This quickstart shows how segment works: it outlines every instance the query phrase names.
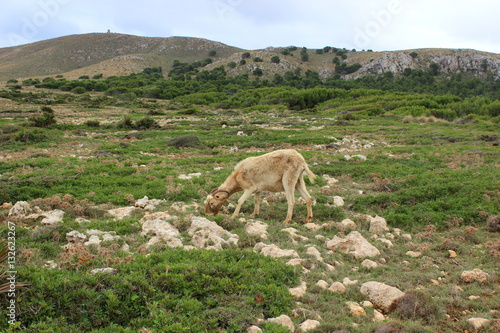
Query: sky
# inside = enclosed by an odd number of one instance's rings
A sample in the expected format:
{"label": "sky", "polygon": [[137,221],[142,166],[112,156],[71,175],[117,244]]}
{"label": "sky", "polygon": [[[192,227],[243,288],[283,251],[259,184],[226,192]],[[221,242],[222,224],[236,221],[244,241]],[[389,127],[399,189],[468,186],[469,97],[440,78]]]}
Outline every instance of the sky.
{"label": "sky", "polygon": [[424,48],[454,48],[473,49],[500,54],[500,1],[496,0],[266,0],[28,0],[2,0],[0,16],[0,48],[14,46],[68,35],[110,31],[116,33],[153,37],[183,36],[204,38],[248,50],[261,49],[271,46],[278,47],[294,46],[312,48],[321,48],[328,46],[359,50],[390,51]]}

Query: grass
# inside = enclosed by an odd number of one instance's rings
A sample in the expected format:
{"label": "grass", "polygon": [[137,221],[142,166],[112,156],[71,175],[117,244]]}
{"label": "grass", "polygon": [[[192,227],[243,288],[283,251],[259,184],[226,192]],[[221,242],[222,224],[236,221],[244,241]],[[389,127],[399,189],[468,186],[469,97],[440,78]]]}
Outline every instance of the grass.
{"label": "grass", "polygon": [[[19,279],[31,283],[18,297],[18,317],[25,331],[104,332],[135,332],[146,328],[153,332],[210,331],[240,332],[261,319],[287,314],[296,323],[321,317],[321,326],[314,332],[372,332],[386,325],[412,332],[446,332],[467,330],[466,317],[479,316],[498,321],[497,271],[500,247],[497,235],[486,230],[487,218],[500,214],[498,147],[490,140],[499,130],[494,118],[461,124],[444,121],[432,122],[405,114],[368,115],[363,112],[377,102],[373,92],[356,100],[338,100],[313,112],[291,111],[283,107],[224,110],[204,105],[181,105],[168,101],[156,101],[158,113],[151,115],[144,102],[88,109],[78,100],[54,107],[57,123],[45,129],[26,125],[29,114],[1,118],[0,202],[28,201],[44,210],[64,209],[67,213],[63,223],[55,226],[40,226],[39,221],[20,222],[16,227]],[[305,205],[297,204],[292,225],[282,226],[287,200],[280,194],[265,194],[259,219],[268,224],[268,240],[246,234],[243,222],[231,221],[224,215],[213,218],[221,227],[240,236],[239,245],[217,252],[200,250],[188,251],[159,246],[146,254],[142,251],[149,238],[140,235],[142,212],[120,222],[105,215],[109,208],[128,205],[145,196],[167,201],[156,209],[179,217],[179,228],[185,238],[191,216],[202,216],[202,207],[192,206],[183,211],[176,208],[193,203],[201,205],[208,192],[222,183],[239,160],[278,148],[295,148],[303,154],[314,173],[338,179],[331,185],[319,177],[316,185],[307,184],[315,201],[315,223],[325,226],[318,231],[310,230],[300,223],[306,215]],[[370,238],[381,252],[378,269],[366,269],[356,259],[325,249],[325,240],[344,235],[334,224],[348,218],[356,222],[359,231],[369,238],[366,214],[383,216],[391,227],[413,235],[411,240],[395,235],[391,247]],[[319,279],[330,284],[346,277],[363,282],[377,280],[410,292],[407,300],[382,323],[372,323],[373,309],[367,308],[367,317],[353,317],[345,305],[345,301],[364,302],[358,285],[349,286],[345,294],[328,292],[315,285]],[[82,233],[89,229],[115,231],[120,238],[96,248],[79,247],[65,252],[66,234],[74,229]],[[260,241],[297,251],[309,273],[285,264],[289,258],[271,259],[253,252],[253,247]],[[180,149],[165,145],[171,138],[195,134],[205,147]],[[460,272],[478,267],[492,275],[486,283],[463,283]],[[294,301],[287,290],[298,285],[301,278],[309,286],[305,297]],[[416,95],[383,93],[378,98],[395,105]],[[322,263],[305,252],[313,245],[336,271],[328,271]],[[160,126],[142,129],[119,126],[127,116],[131,124],[150,124],[152,119]],[[91,275],[92,268],[114,267],[117,275]],[[0,234],[5,235],[7,210],[0,211]],[[282,328],[270,323],[259,325],[267,332],[281,332]],[[241,209],[246,219],[253,210],[251,199]],[[344,118],[337,111],[354,107],[361,109]],[[336,194],[347,202],[344,207],[333,207]],[[178,175],[201,172],[198,178],[183,180]],[[44,269],[45,263],[54,260],[60,269]],[[0,313],[0,328],[8,327],[3,309]],[[18,106],[23,110],[37,109],[37,105],[29,103]],[[423,253],[415,259],[405,254],[409,250]],[[344,155],[365,155],[366,159],[346,159]],[[287,226],[295,228],[299,237],[283,230]],[[449,258],[449,249],[458,253],[457,258]],[[76,217],[85,217],[88,221],[77,223]],[[121,249],[127,243],[130,253]]]}

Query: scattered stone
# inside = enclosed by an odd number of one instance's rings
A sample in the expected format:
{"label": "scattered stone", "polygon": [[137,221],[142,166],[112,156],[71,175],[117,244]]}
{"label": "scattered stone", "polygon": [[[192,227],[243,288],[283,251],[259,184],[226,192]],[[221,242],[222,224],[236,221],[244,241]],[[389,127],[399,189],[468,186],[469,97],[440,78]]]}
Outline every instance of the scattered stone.
{"label": "scattered stone", "polygon": [[323,289],[327,289],[329,286],[327,282],[323,280],[319,280],[315,285]]}
{"label": "scattered stone", "polygon": [[247,329],[247,333],[261,333],[262,331],[259,327],[254,325],[255,326],[252,326]]}
{"label": "scattered stone", "polygon": [[61,210],[58,209],[47,212],[45,212],[41,215],[44,217],[41,222],[42,225],[50,225],[62,222],[63,218],[64,218],[65,212]]}
{"label": "scattered stone", "polygon": [[358,280],[351,280],[347,277],[345,277],[342,282],[343,285],[347,287],[348,286],[356,284],[360,283],[359,282]]}
{"label": "scattered stone", "polygon": [[286,264],[286,265],[295,266],[299,266],[303,264],[301,263],[305,260],[303,259],[293,259],[289,260]]}
{"label": "scattered stone", "polygon": [[321,253],[314,247],[312,246],[307,248],[306,253],[312,256],[317,260],[319,261],[323,261],[323,259]]}
{"label": "scattered stone", "polygon": [[331,240],[326,242],[327,248],[334,251],[337,251],[354,256],[357,259],[361,259],[367,257],[372,257],[380,255],[379,250],[369,243],[360,233],[356,231],[351,231],[345,238],[341,238],[336,236]]}
{"label": "scattered stone", "polygon": [[142,225],[142,230],[140,234],[141,236],[145,236],[150,234],[162,237],[178,237],[180,234],[180,232],[168,222],[158,219],[156,220],[149,220],[145,221]]}
{"label": "scattered stone", "polygon": [[422,254],[421,252],[409,251],[405,253],[407,254],[405,255],[415,258],[417,258],[423,255]]}
{"label": "scattered stone", "polygon": [[109,210],[108,213],[109,214],[115,218],[117,220],[123,220],[127,218],[130,218],[136,210],[138,208],[134,207],[130,206],[131,207],[123,207]]}
{"label": "scattered stone", "polygon": [[66,234],[66,240],[71,243],[84,243],[87,238],[87,236],[75,230],[72,231]]}
{"label": "scattered stone", "polygon": [[329,291],[334,292],[345,293],[346,291],[347,290],[345,285],[340,282],[334,282],[328,289]]}
{"label": "scattered stone", "polygon": [[329,175],[324,174],[322,177],[322,178],[327,184],[327,185],[331,186],[338,182],[338,180],[334,178],[329,176]]}
{"label": "scattered stone", "polygon": [[373,269],[378,267],[378,263],[373,261],[369,259],[365,259],[361,264],[362,266],[367,268],[369,269]]}
{"label": "scattered stone", "polygon": [[248,222],[245,227],[246,232],[250,235],[257,236],[263,239],[267,239],[268,237],[268,231],[267,233],[268,224],[260,221],[255,221],[257,222]]}
{"label": "scattered stone", "polygon": [[490,320],[483,318],[471,318],[467,320],[470,325],[475,329],[477,330],[489,324],[490,322]]}
{"label": "scattered stone", "polygon": [[195,247],[200,248],[218,250],[222,250],[224,245],[237,245],[239,237],[238,235],[230,233],[215,223],[203,217],[194,216],[191,221],[191,225],[187,231],[190,236],[192,236],[191,242]]}
{"label": "scattered stone", "polygon": [[334,206],[341,207],[339,206],[344,206],[345,204],[345,203],[342,197],[338,196],[334,196],[333,198],[334,204]]}
{"label": "scattered stone", "polygon": [[304,227],[309,230],[313,231],[317,231],[321,229],[323,227],[319,225],[314,223],[307,223],[303,225],[305,226]]}
{"label": "scattered stone", "polygon": [[150,199],[146,196],[141,199],[137,200],[134,204],[135,207],[141,208],[143,209],[152,211],[153,210],[159,205],[162,203],[166,202],[166,200],[152,199]]}
{"label": "scattered stone", "polygon": [[349,219],[345,219],[338,223],[337,224],[337,228],[342,231],[348,231],[355,230],[357,227],[356,223],[353,221]]}
{"label": "scattered stone", "polygon": [[54,269],[58,267],[58,264],[53,260],[48,260],[50,261],[46,261],[44,265],[44,268],[50,269]]}
{"label": "scattered stone", "polygon": [[403,234],[401,237],[405,240],[407,241],[411,241],[412,240],[412,236],[409,234]]}
{"label": "scattered stone", "polygon": [[88,247],[91,246],[95,246],[99,247],[101,242],[101,241],[97,235],[91,235],[88,241],[83,244]]}
{"label": "scattered stone", "polygon": [[321,324],[320,322],[316,320],[308,319],[299,325],[299,331],[303,332],[307,332],[308,331],[313,330],[320,326]]}
{"label": "scattered stone", "polygon": [[298,253],[294,250],[283,250],[274,244],[268,245],[261,242],[262,243],[258,243],[254,246],[254,250],[266,256],[272,257],[275,258],[288,257],[299,258],[299,257]]}
{"label": "scattered stone", "polygon": [[457,253],[456,252],[452,250],[448,250],[449,254],[449,258],[455,258],[457,257]]}
{"label": "scattered stone", "polygon": [[29,214],[32,210],[30,204],[26,201],[18,201],[11,207],[8,214],[8,218],[11,220],[15,220],[20,219]]}
{"label": "scattered stone", "polygon": [[362,161],[366,161],[367,159],[368,158],[364,155],[344,155],[344,158],[348,161],[352,159],[358,159]]}
{"label": "scattered stone", "polygon": [[362,294],[378,308],[385,312],[391,311],[394,307],[399,299],[404,296],[404,293],[397,288],[378,282],[374,281],[370,281],[362,284],[360,290]]}
{"label": "scattered stone", "polygon": [[464,282],[469,283],[473,282],[474,281],[478,281],[482,283],[486,282],[489,278],[489,274],[481,270],[481,269],[476,268],[470,271],[463,271],[461,274],[461,278]]}
{"label": "scattered stone", "polygon": [[393,243],[389,240],[384,238],[377,238],[377,242],[378,241],[384,244],[387,248],[391,248],[393,247]]}
{"label": "scattered stone", "polygon": [[177,177],[180,179],[185,180],[189,180],[194,178],[198,178],[203,174],[199,173],[191,173],[187,175],[185,174],[181,174]]}
{"label": "scattered stone", "polygon": [[301,280],[301,284],[297,287],[293,288],[289,288],[289,293],[296,297],[303,297],[305,294],[307,290],[307,286],[306,282],[302,281]]}
{"label": "scattered stone", "polygon": [[375,309],[374,311],[373,309],[373,317],[372,321],[375,322],[381,322],[385,320],[386,318],[382,313]]}
{"label": "scattered stone", "polygon": [[346,302],[346,304],[351,312],[354,316],[366,316],[366,312],[365,311],[358,303],[354,302]]}
{"label": "scattered stone", "polygon": [[89,272],[93,275],[97,275],[96,274],[100,273],[108,275],[113,275],[117,273],[117,269],[108,267],[106,268],[101,268],[92,270]]}
{"label": "scattered stone", "polygon": [[13,207],[12,203],[8,202],[4,202],[1,206],[1,209],[4,210],[9,210]]}
{"label": "scattered stone", "polygon": [[295,331],[295,327],[292,321],[289,316],[285,315],[281,315],[281,316],[274,318],[270,318],[266,320],[269,322],[271,322],[276,323],[288,328],[290,331],[290,332],[294,333]]}
{"label": "scattered stone", "polygon": [[379,235],[385,232],[389,231],[386,220],[382,217],[378,216],[373,217],[371,216],[367,216],[370,220],[370,226],[369,230],[372,234],[376,234]]}

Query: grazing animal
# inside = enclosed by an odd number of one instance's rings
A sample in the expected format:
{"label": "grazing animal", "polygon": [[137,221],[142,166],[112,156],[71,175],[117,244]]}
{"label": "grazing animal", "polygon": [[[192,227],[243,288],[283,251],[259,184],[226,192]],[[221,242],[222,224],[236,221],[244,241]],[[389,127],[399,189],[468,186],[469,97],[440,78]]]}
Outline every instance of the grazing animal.
{"label": "grazing animal", "polygon": [[231,218],[235,218],[239,214],[241,207],[248,197],[253,194],[255,195],[255,203],[254,210],[251,216],[254,217],[259,215],[261,194],[262,191],[277,192],[285,192],[288,205],[287,215],[283,223],[289,223],[292,217],[295,203],[295,189],[297,189],[306,202],[307,206],[307,214],[306,223],[311,222],[313,217],[312,206],[312,199],[306,188],[303,174],[306,173],[310,181],[314,183],[315,174],[309,169],[303,156],[295,150],[291,149],[279,150],[256,157],[250,157],[240,162],[236,165],[232,174],[217,188],[211,191],[205,201],[205,215],[217,215],[224,204],[227,203],[230,196],[237,192],[243,191],[243,195],[239,198],[238,203]]}

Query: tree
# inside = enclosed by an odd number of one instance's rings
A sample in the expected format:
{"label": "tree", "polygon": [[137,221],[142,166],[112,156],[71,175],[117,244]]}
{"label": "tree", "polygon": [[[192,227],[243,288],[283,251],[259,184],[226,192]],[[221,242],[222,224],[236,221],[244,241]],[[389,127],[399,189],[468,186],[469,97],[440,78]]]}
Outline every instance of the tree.
{"label": "tree", "polygon": [[218,53],[214,50],[212,50],[209,52],[209,56],[212,57],[216,56],[216,53]]}
{"label": "tree", "polygon": [[232,61],[228,63],[228,67],[231,68],[231,69],[236,67],[237,66],[236,62]]}
{"label": "tree", "polygon": [[272,63],[276,63],[276,64],[280,63],[280,57],[276,55],[272,57],[271,56],[271,61]]}
{"label": "tree", "polygon": [[254,75],[257,76],[262,76],[263,74],[263,70],[260,68],[256,68],[253,72]]}
{"label": "tree", "polygon": [[243,59],[247,59],[251,57],[251,54],[248,52],[246,52],[242,54],[241,57]]}

